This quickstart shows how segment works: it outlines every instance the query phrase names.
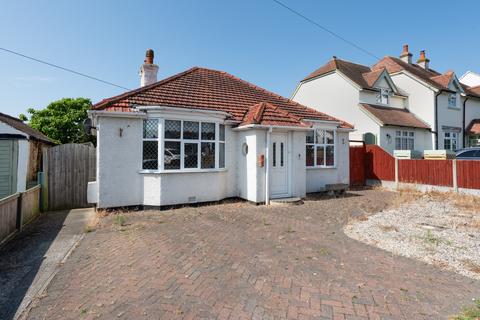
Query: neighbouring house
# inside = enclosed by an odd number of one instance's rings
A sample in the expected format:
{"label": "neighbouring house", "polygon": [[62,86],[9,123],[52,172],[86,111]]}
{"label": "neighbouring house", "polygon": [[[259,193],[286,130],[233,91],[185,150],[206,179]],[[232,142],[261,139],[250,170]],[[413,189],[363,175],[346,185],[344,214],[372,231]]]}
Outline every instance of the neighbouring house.
{"label": "neighbouring house", "polygon": [[238,197],[257,203],[269,203],[270,198],[304,197],[306,193],[324,190],[325,184],[349,183],[349,153],[348,134],[354,129],[350,124],[270,92],[225,72],[196,67],[157,82],[158,66],[153,63],[153,50],[148,50],[146,59],[140,70],[141,88],[96,103],[89,114],[97,135],[97,180],[88,184],[89,202],[96,203],[98,208],[133,206],[158,206],[215,201],[231,197]]}
{"label": "neighbouring house", "polygon": [[475,87],[480,86],[480,74],[477,73],[472,71],[468,71],[460,77],[459,80],[461,83],[469,87]]}
{"label": "neighbouring house", "polygon": [[[480,111],[478,107],[469,107],[471,108],[466,108],[465,112],[466,116],[466,120],[468,124],[466,131],[466,140],[467,146],[473,147],[474,146],[480,146]],[[480,96],[480,74],[471,71],[467,71],[460,79],[461,83],[469,87],[469,90]]]}
{"label": "neighbouring house", "polygon": [[37,183],[37,175],[42,167],[42,150],[55,144],[54,142],[40,132],[30,127],[19,119],[13,117],[0,112],[0,199],[12,194],[25,191],[29,186]]}
{"label": "neighbouring house", "polygon": [[442,74],[430,68],[429,61],[425,55],[425,51],[421,51],[420,56],[416,64],[412,62],[412,56],[406,44],[399,58],[386,56],[371,67],[339,59],[335,57],[326,64],[313,72],[300,82],[291,99],[326,112],[336,117],[344,119],[355,126],[356,130],[350,134],[350,139],[364,141],[369,144],[377,144],[391,153],[395,150],[408,150],[447,149],[456,150],[472,144],[475,131],[469,124],[474,120],[480,118],[480,90],[461,84],[452,70]]}

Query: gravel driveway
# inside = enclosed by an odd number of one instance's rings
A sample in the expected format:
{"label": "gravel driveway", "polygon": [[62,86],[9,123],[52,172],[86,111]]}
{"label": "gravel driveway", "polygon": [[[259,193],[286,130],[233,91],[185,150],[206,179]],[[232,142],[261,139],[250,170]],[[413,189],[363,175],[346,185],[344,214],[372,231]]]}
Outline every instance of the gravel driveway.
{"label": "gravel driveway", "polygon": [[30,319],[263,319],[443,319],[454,313],[480,295],[480,282],[412,259],[397,256],[347,237],[343,232],[344,225],[353,217],[386,209],[394,197],[393,193],[377,191],[350,192],[349,197],[334,199],[311,197],[301,206],[254,206],[247,203],[227,203],[219,205],[163,211],[135,212],[102,218],[97,230],[86,234],[85,238],[52,281],[44,296],[30,312]]}

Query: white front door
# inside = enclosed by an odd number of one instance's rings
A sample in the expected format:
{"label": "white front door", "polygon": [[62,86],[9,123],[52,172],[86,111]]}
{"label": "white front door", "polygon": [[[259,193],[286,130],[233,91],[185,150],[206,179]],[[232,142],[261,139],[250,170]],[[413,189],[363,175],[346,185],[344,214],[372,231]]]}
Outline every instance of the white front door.
{"label": "white front door", "polygon": [[287,147],[287,133],[276,133],[271,135],[271,144],[270,148],[271,152],[270,161],[271,174],[270,183],[270,190],[271,198],[289,197],[288,174]]}

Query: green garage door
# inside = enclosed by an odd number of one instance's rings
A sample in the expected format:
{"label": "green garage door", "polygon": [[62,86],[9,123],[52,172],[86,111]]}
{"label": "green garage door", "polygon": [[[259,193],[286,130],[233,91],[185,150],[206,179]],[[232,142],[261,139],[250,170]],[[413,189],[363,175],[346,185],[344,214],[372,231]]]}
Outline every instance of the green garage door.
{"label": "green garage door", "polygon": [[16,140],[0,140],[0,199],[1,199],[16,192],[17,163],[18,149],[18,144]]}

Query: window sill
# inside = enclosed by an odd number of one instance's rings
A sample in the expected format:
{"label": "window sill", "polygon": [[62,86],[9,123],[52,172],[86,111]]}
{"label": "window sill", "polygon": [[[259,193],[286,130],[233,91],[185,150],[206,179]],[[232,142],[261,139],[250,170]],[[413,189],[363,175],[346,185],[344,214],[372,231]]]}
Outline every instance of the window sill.
{"label": "window sill", "polygon": [[337,167],[335,166],[306,166],[307,171],[308,170],[323,169],[337,169]]}
{"label": "window sill", "polygon": [[462,109],[459,107],[448,106],[448,109],[460,111]]}
{"label": "window sill", "polygon": [[139,173],[142,174],[161,174],[182,173],[204,173],[221,172],[225,172],[229,170],[225,168],[220,168],[218,169],[186,169],[182,170],[178,169],[172,170],[140,170]]}

